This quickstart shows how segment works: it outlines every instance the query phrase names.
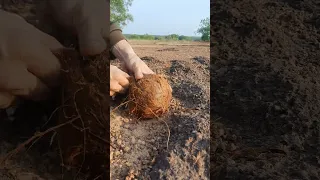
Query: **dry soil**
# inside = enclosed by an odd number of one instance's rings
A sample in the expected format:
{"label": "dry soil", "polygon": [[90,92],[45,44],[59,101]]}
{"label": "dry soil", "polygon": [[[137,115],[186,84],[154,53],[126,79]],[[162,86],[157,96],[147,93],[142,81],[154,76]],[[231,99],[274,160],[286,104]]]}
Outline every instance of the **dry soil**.
{"label": "dry soil", "polygon": [[[148,65],[153,70],[157,73],[166,75],[173,90],[173,99],[171,105],[170,112],[162,118],[144,121],[128,116],[125,105],[118,107],[127,101],[125,95],[120,101],[116,99],[111,112],[111,132],[112,148],[111,165],[112,179],[127,177],[133,177],[139,179],[209,179],[209,100],[210,96],[209,87],[209,81],[210,77],[209,68],[209,43],[191,42],[168,42],[146,41],[130,41],[135,51]],[[120,66],[119,61],[115,61],[113,64]]]}
{"label": "dry soil", "polygon": [[211,55],[212,66],[211,82],[212,110],[211,119],[212,123],[211,156],[211,179],[294,179],[316,180],[320,178],[320,90],[320,66],[319,62],[320,54],[320,2],[316,0],[295,0],[291,1],[283,0],[254,0],[224,1],[218,0],[211,3],[211,31],[213,39]]}

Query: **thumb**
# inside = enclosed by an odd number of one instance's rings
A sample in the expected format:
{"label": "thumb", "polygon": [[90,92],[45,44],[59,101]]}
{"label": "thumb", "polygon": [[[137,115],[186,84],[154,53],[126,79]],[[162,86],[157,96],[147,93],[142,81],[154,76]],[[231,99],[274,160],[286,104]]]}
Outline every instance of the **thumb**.
{"label": "thumb", "polygon": [[114,96],[115,94],[115,92],[111,90],[110,91],[110,96]]}
{"label": "thumb", "polygon": [[78,35],[78,36],[80,51],[83,56],[94,55],[100,54],[100,53],[106,49],[106,43],[104,39],[101,34],[101,30],[98,25],[94,25],[93,23],[85,23],[77,29]]}
{"label": "thumb", "polygon": [[0,92],[0,109],[4,109],[10,107],[13,103],[15,99],[15,96],[11,95],[8,93],[4,92]]}
{"label": "thumb", "polygon": [[135,77],[137,80],[143,78],[143,74],[140,68],[136,68],[134,72],[135,76]]}

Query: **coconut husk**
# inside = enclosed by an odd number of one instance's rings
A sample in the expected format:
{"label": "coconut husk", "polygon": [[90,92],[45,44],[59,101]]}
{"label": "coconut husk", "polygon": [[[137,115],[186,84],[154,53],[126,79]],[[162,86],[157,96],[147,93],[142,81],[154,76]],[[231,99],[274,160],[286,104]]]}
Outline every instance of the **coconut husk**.
{"label": "coconut husk", "polygon": [[109,113],[109,63],[108,52],[103,53],[99,56],[93,59],[85,61],[78,52],[72,49],[64,49],[54,53],[60,59],[62,66],[62,77],[61,104],[59,112],[59,124],[73,122],[58,129],[58,138],[64,167],[80,172],[80,170],[86,174],[90,173],[91,178],[103,174],[103,177],[108,177],[109,171],[109,164],[110,160],[109,156],[110,146],[109,141],[110,137]]}
{"label": "coconut husk", "polygon": [[157,117],[160,117],[166,113],[167,113],[169,108],[172,97],[172,91],[170,86],[166,78],[162,75],[158,75],[152,74],[154,75],[146,75],[141,79],[137,81],[131,80],[129,87],[129,100],[128,105],[130,114],[134,115],[142,119],[149,119]]}

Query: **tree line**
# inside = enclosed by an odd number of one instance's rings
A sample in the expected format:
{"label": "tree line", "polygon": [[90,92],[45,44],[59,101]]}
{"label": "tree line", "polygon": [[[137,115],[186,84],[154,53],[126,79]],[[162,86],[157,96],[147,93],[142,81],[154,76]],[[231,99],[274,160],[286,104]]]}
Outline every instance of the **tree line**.
{"label": "tree line", "polygon": [[165,40],[182,41],[186,41],[201,40],[201,38],[194,37],[181,35],[176,34],[172,34],[164,36],[155,35],[143,34],[145,35],[131,34],[125,34],[125,36],[127,39],[142,40]]}

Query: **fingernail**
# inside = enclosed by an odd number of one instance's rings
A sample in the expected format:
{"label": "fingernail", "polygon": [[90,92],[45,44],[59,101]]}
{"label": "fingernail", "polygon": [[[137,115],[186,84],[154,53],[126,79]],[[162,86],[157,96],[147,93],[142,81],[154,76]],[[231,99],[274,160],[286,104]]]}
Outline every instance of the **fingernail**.
{"label": "fingernail", "polygon": [[136,79],[142,79],[143,78],[143,74],[138,74],[137,76],[136,74]]}

